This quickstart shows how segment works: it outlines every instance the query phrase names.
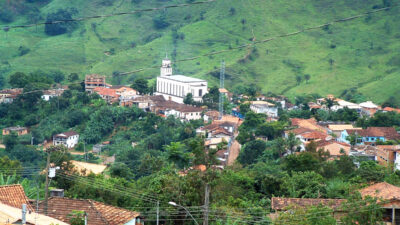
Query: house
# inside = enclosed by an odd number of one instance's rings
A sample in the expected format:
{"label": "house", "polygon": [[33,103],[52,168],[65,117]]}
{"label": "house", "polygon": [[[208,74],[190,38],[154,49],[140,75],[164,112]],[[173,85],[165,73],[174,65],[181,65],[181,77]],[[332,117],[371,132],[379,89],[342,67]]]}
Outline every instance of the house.
{"label": "house", "polygon": [[165,99],[173,101],[179,103],[183,103],[184,98],[189,94],[191,94],[194,101],[198,102],[202,102],[202,98],[208,91],[208,85],[207,81],[201,79],[180,75],[173,75],[172,64],[171,59],[166,58],[162,61],[162,65],[160,69],[160,76],[157,77],[156,86],[157,86],[155,95],[161,95],[165,97]]}
{"label": "house", "polygon": [[393,166],[395,170],[400,170],[400,145],[377,145],[376,148],[376,160],[377,160],[379,164],[386,166]]}
{"label": "house", "polygon": [[353,125],[351,124],[330,124],[326,127],[328,128],[328,133],[332,135],[335,139],[340,139],[341,135],[342,132],[347,129],[354,129]]}
{"label": "house", "polygon": [[378,198],[378,202],[384,210],[383,218],[388,218],[388,222],[392,222],[392,224],[399,224],[400,220],[400,187],[389,184],[385,182],[380,182],[382,183],[377,183],[367,187],[360,190],[359,191],[362,197],[364,198],[367,196]]}
{"label": "house", "polygon": [[346,202],[348,200],[342,199],[333,199],[311,198],[290,198],[272,197],[271,200],[271,206],[272,210],[276,213],[271,213],[270,215],[271,219],[276,219],[279,215],[280,212],[284,212],[288,210],[292,207],[299,208],[307,208],[313,206],[320,206],[320,205],[328,207],[332,209],[333,211],[333,215],[336,219],[342,215],[343,215],[343,210],[341,208],[342,204]]}
{"label": "house", "polygon": [[204,117],[203,117],[205,122],[210,122],[216,120],[220,119],[219,118],[219,112],[215,110],[212,110],[208,111],[204,113]]}
{"label": "house", "polygon": [[134,99],[129,102],[132,102],[128,104],[133,105],[134,105],[141,109],[142,109],[149,112],[153,110],[155,105],[159,102],[165,101],[165,98],[162,96],[161,95],[151,96],[145,95],[147,96],[141,96]]}
{"label": "house", "polygon": [[391,127],[369,127],[366,129],[347,129],[345,130],[341,133],[340,142],[342,142],[350,144],[350,140],[346,140],[352,135],[356,136],[357,141],[356,145],[375,145],[375,144],[378,140],[384,142],[390,140],[400,140],[400,134],[398,133],[397,132],[395,128]]}
{"label": "house", "polygon": [[61,144],[67,147],[68,148],[73,148],[79,141],[79,134],[73,131],[69,131],[67,132],[66,132],[59,134],[53,136],[53,145],[61,145]]}
{"label": "house", "polygon": [[85,75],[85,91],[92,93],[95,88],[98,87],[106,87],[106,80],[105,76],[100,75],[96,74]]}
{"label": "house", "polygon": [[278,116],[278,109],[274,104],[264,101],[251,101],[250,104],[250,108],[253,112],[258,113],[266,114],[268,117],[277,118]]}
{"label": "house", "polygon": [[45,90],[43,91],[43,95],[41,97],[44,101],[48,101],[52,98],[54,97],[58,97],[62,95],[64,91],[64,89],[51,89],[49,90]]}
{"label": "house", "polygon": [[332,140],[327,141],[327,140],[316,141],[317,147],[317,149],[322,149],[330,153],[330,158],[333,159],[339,158],[340,156],[345,155],[349,155],[350,153],[351,146],[348,144],[339,142]]}
{"label": "house", "polygon": [[103,87],[97,87],[91,90],[99,95],[100,97],[108,103],[111,104],[119,101],[119,96],[116,92],[116,89],[114,89]]}
{"label": "house", "polygon": [[331,108],[332,111],[338,111],[336,110],[347,108],[356,110],[357,112],[361,112],[361,106],[358,105],[358,104],[350,102],[340,99],[335,99],[335,103]]}
{"label": "house", "polygon": [[301,145],[299,146],[301,151],[305,150],[306,145],[312,141],[317,142],[315,141],[327,140],[331,140],[332,138],[331,136],[325,133],[318,130],[314,130],[309,128],[301,127],[285,131],[285,138],[289,138],[290,133],[293,133],[297,139],[301,141]]}
{"label": "house", "polygon": [[[66,223],[70,223],[70,216],[71,212],[76,211],[82,211],[86,212],[87,216],[87,225],[119,225],[123,224],[130,225],[142,225],[144,224],[139,212],[131,211],[92,200],[87,200],[73,199],[61,197],[50,197],[48,201],[48,208],[52,209],[47,212],[48,216],[55,218],[62,221]],[[43,201],[39,203],[39,211],[44,213],[44,208],[45,202]]]}
{"label": "house", "polygon": [[370,117],[374,115],[377,111],[381,109],[380,106],[379,106],[375,104],[371,101],[367,101],[365,102],[359,104],[359,105],[361,108],[361,115]]}
{"label": "house", "polygon": [[26,127],[22,127],[18,126],[16,127],[12,127],[4,128],[2,131],[2,135],[8,135],[12,133],[13,132],[15,132],[18,136],[28,134],[28,129]]}
{"label": "house", "polygon": [[232,101],[233,97],[233,94],[226,89],[224,88],[219,88],[219,93],[221,93],[224,97],[225,95],[225,97],[228,101]]}
{"label": "house", "polygon": [[23,89],[21,88],[17,88],[13,89],[8,89],[0,90],[0,103],[12,103],[14,99],[16,99],[23,91]]}

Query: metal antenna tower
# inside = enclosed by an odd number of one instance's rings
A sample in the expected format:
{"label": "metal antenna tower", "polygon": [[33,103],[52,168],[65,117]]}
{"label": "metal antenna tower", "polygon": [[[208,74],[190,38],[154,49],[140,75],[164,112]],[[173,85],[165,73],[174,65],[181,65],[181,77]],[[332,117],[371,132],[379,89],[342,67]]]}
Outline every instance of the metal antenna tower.
{"label": "metal antenna tower", "polygon": [[221,92],[224,87],[225,73],[225,62],[223,61],[221,62],[220,79],[220,83],[219,100],[219,115],[220,119],[222,119],[223,113],[223,103],[224,97],[222,92]]}

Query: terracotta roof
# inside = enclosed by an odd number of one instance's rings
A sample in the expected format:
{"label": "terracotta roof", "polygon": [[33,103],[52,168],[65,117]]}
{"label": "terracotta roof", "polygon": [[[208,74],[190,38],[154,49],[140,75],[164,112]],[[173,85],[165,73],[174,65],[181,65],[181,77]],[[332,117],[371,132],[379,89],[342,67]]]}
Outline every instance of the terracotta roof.
{"label": "terracotta roof", "polygon": [[304,119],[296,118],[292,118],[291,121],[292,126],[294,126],[306,128],[314,130],[317,130],[322,132],[327,133],[326,129],[323,127],[318,125],[316,120],[314,119],[316,118]]}
{"label": "terracotta roof", "polygon": [[393,151],[399,151],[400,149],[400,145],[377,145],[376,148],[380,149],[378,150]]}
{"label": "terracotta roof", "polygon": [[309,132],[301,134],[302,137],[308,139],[319,139],[323,140],[327,138],[329,136],[324,133],[319,131],[311,131],[313,132]]}
{"label": "terracotta roof", "polygon": [[218,128],[214,131],[213,130],[212,135],[223,134],[230,136],[233,134],[228,131],[220,127]]}
{"label": "terracotta roof", "polygon": [[[137,212],[127,210],[91,200],[84,200],[64,198],[57,197],[49,198],[48,205],[48,216],[55,218],[64,222],[69,223],[70,218],[67,216],[74,210],[81,211],[85,211],[88,215],[88,225],[117,225],[124,224],[141,215]],[[45,202],[41,202],[39,207],[43,212],[44,203]]]}
{"label": "terracotta roof", "polygon": [[116,91],[117,90],[108,88],[102,87],[97,87],[92,90],[100,95],[107,96],[115,97],[117,98],[119,97],[116,93]]}
{"label": "terracotta roof", "polygon": [[296,135],[304,134],[305,133],[309,132],[313,132],[314,130],[308,128],[300,127],[298,128],[297,128],[290,130],[286,131],[286,133],[292,133]]}
{"label": "terracotta roof", "polygon": [[367,137],[384,137],[390,140],[395,140],[400,139],[400,134],[398,134],[395,128],[391,127],[369,127],[366,129],[346,129],[347,133],[350,134],[357,134],[358,136]]}
{"label": "terracotta roof", "polygon": [[344,154],[341,152],[341,150],[344,150],[344,153],[345,155],[349,155],[350,151],[351,145],[344,143],[339,142],[332,140],[327,141],[325,140],[321,140],[316,142],[317,146],[318,149],[323,148],[324,150],[329,152],[331,156],[340,156]]}
{"label": "terracotta roof", "polygon": [[112,89],[117,89],[124,88],[128,88],[134,90],[130,87],[125,85],[113,85],[109,88]]}
{"label": "terracotta roof", "polygon": [[390,107],[386,107],[382,109],[384,110],[382,111],[392,112],[393,111],[399,113],[400,113],[400,109]]}
{"label": "terracotta roof", "polygon": [[0,203],[8,205],[17,208],[22,208],[22,204],[26,204],[29,211],[34,211],[33,207],[30,204],[28,199],[25,194],[23,187],[19,184],[14,184],[16,185],[8,185],[0,186]]}
{"label": "terracotta roof", "polygon": [[163,110],[172,109],[181,112],[199,112],[203,111],[203,109],[199,107],[195,107],[190,105],[177,103],[173,101],[167,100],[169,101],[160,101],[156,103],[156,107]]}
{"label": "terracotta roof", "polygon": [[368,196],[384,199],[382,200],[392,200],[397,199],[395,200],[400,200],[400,187],[395,186],[385,182],[380,182],[382,183],[377,183],[375,184],[360,190],[360,192],[363,197]]}
{"label": "terracotta roof", "polygon": [[212,118],[213,119],[218,119],[219,117],[219,112],[214,110],[210,111],[204,112],[206,113],[204,114]]}
{"label": "terracotta roof", "polygon": [[335,210],[339,209],[342,203],[346,201],[345,199],[323,199],[301,198],[288,198],[272,197],[271,202],[271,208],[278,211],[287,209],[289,206],[293,206],[303,208],[311,206],[316,206],[320,205],[327,206]]}

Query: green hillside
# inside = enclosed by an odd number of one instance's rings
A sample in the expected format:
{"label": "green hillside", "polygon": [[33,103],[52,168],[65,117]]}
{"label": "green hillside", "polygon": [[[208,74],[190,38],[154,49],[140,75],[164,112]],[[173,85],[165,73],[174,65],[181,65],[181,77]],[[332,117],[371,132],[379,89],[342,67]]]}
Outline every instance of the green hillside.
{"label": "green hillside", "polygon": [[[0,32],[0,72],[4,77],[16,71],[29,72],[39,69],[45,71],[60,70],[66,73],[77,72],[83,77],[85,73],[100,73],[108,76],[113,83],[129,83],[137,77],[155,78],[159,73],[159,69],[150,69],[140,73],[124,76],[122,80],[111,75],[116,72],[124,72],[158,65],[167,52],[174,61],[250,43],[254,33],[255,40],[260,40],[358,14],[388,5],[396,5],[397,1],[379,0],[308,0],[300,1],[280,0],[276,1],[262,0],[217,0],[216,2],[155,12],[145,12],[138,14],[88,20],[77,23],[74,29],[64,34],[52,36],[45,34],[45,26],[40,26]],[[382,102],[391,96],[400,96],[400,6],[388,10],[347,22],[258,45],[254,48],[237,50],[210,57],[203,57],[192,61],[178,62],[175,66],[175,73],[205,78],[213,84],[217,84],[217,73],[221,60],[225,59],[227,66],[227,87],[231,88],[240,85],[255,85],[263,91],[286,95],[290,97],[306,93],[331,94],[340,95],[344,90],[354,88],[371,100]],[[0,0],[0,14],[9,11],[11,19],[5,18],[0,22],[0,26],[26,24],[38,21],[45,21],[48,14],[56,12],[60,9],[67,9],[74,13],[72,18],[121,12],[192,2],[191,0],[28,0]],[[303,78],[301,82],[296,81],[297,75]],[[306,82],[305,75],[309,75],[310,79]]]}

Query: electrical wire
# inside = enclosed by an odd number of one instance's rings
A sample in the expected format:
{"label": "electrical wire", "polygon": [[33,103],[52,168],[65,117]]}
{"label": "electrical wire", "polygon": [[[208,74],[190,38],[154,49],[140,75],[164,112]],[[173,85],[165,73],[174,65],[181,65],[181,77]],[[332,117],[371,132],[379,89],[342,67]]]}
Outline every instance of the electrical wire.
{"label": "electrical wire", "polygon": [[23,25],[19,25],[3,26],[2,29],[7,32],[11,29],[20,28],[25,28],[37,26],[42,25],[55,24],[71,22],[77,22],[86,20],[102,18],[106,18],[115,16],[128,15],[135,14],[143,12],[148,12],[166,10],[166,9],[175,8],[186,7],[194,5],[199,5],[214,2],[218,0],[208,0],[206,1],[200,1],[196,2],[179,4],[175,5],[164,6],[156,8],[152,8],[135,10],[127,12],[113,13],[111,14],[99,15],[83,17],[73,19],[69,19],[59,20],[29,24]]}
{"label": "electrical wire", "polygon": [[[373,10],[356,15],[340,19],[335,20],[318,25],[305,28],[297,31],[279,35],[258,41],[256,40],[250,43],[218,51],[216,51],[200,55],[179,60],[174,61],[173,64],[176,64],[177,62],[181,62],[192,61],[204,57],[216,55],[229,52],[235,50],[251,47],[256,45],[265,43],[273,41],[277,39],[298,35],[307,31],[309,31],[323,28],[324,27],[338,23],[342,23],[363,17],[369,15],[380,12],[388,10],[395,7],[397,7],[400,5],[396,5]],[[127,75],[136,73],[151,69],[159,68],[162,65],[156,65],[150,67],[138,69],[133,71],[125,72],[118,73],[118,75]]]}

